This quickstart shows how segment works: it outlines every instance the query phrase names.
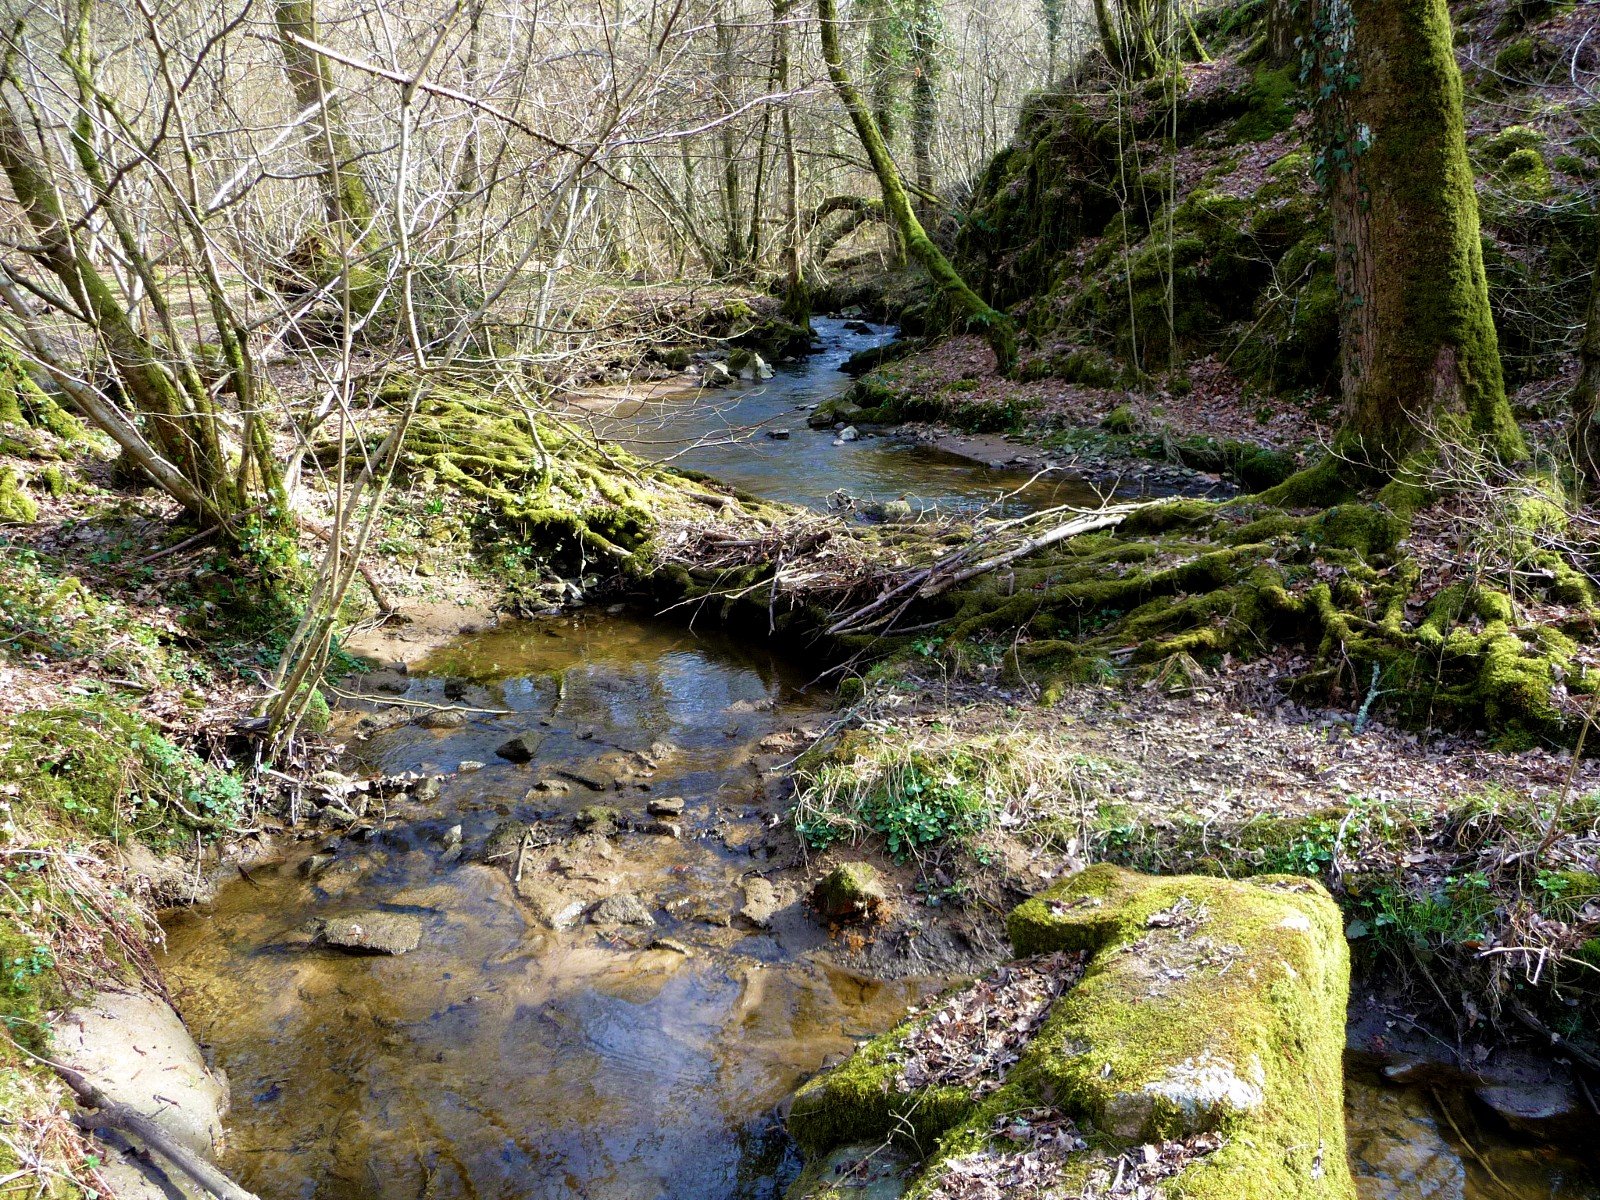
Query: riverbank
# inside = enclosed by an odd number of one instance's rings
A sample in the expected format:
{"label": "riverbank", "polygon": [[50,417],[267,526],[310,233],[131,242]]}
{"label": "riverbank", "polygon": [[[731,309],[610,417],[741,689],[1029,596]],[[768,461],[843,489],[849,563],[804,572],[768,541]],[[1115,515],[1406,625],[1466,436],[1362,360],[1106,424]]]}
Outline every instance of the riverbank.
{"label": "riverbank", "polygon": [[[765,510],[767,540],[753,546],[722,513],[745,500],[694,478],[696,520],[665,525],[668,552],[620,580],[580,565],[556,573],[503,571],[514,536],[500,528],[485,553],[469,510],[420,485],[401,495],[371,565],[380,591],[403,599],[401,616],[358,620],[344,646],[382,668],[333,682],[334,743],[352,748],[362,776],[407,772],[415,786],[298,788],[308,841],[283,866],[233,879],[234,905],[266,884],[311,913],[355,904],[368,886],[392,904],[396,880],[383,864],[403,862],[407,913],[446,932],[488,898],[550,933],[586,940],[589,909],[625,892],[652,922],[599,931],[603,944],[621,953],[723,960],[731,950],[805,956],[845,994],[873,980],[970,975],[999,955],[999,915],[1055,878],[1097,859],[1227,874],[1276,870],[1323,876],[1346,901],[1358,875],[1414,923],[1457,901],[1455,877],[1481,871],[1493,911],[1474,929],[1382,924],[1390,910],[1346,907],[1347,929],[1367,967],[1406,963],[1412,986],[1387,1000],[1399,1014],[1430,1006],[1428,974],[1449,993],[1485,963],[1520,997],[1532,958],[1545,948],[1540,997],[1568,987],[1557,963],[1593,918],[1582,865],[1593,858],[1581,802],[1543,853],[1555,874],[1535,892],[1518,873],[1457,864],[1473,848],[1516,864],[1560,789],[1562,760],[1547,750],[1494,754],[1469,737],[1407,735],[1364,705],[1322,706],[1288,695],[1292,652],[1135,677],[1118,671],[1059,687],[1020,665],[1025,641],[959,640],[940,627],[860,643],[862,676],[844,678],[849,713],[765,725],[768,699],[690,691],[719,724],[696,734],[742,747],[737,779],[689,818],[652,811],[683,764],[671,740],[603,735],[594,719],[551,721],[497,693],[507,672],[437,655],[459,641],[571,640],[587,664],[609,664],[624,692],[635,666],[631,619],[498,630],[499,613],[680,603],[687,577],[699,604],[667,614],[705,632],[724,622],[803,645],[827,616],[869,602],[893,553],[969,544],[971,520],[1035,474],[1036,461],[973,468],[824,430],[768,439],[742,404],[805,416],[795,397],[738,386],[718,392],[722,421],[750,434],[715,451],[759,458],[758,473],[813,499],[816,511]],[[168,877],[187,880],[273,836],[281,822],[271,797],[230,791],[228,768],[246,762],[233,730],[271,653],[271,632],[206,546],[172,534],[147,562],[127,548],[151,540],[166,510],[112,488],[99,457],[74,460],[77,481],[15,536],[37,565],[11,582],[9,673],[19,712],[94,706],[96,723],[131,709],[138,726],[113,725],[185,778],[216,782],[167,794],[130,785],[97,810],[112,826],[80,825],[77,794],[26,802],[71,818],[35,846],[85,845],[93,855],[125,833],[180,852]],[[803,902],[824,871],[846,859],[876,865],[892,900],[882,924],[826,930]],[[883,511],[867,521],[827,514],[826,472],[869,480],[886,461],[935,501],[931,518]],[[772,555],[781,563],[796,529],[833,548],[843,587],[810,612],[778,606]],[[525,823],[516,858],[464,873],[455,898],[436,891],[436,861],[482,852],[503,820]],[[1467,1022],[1463,1053],[1493,1057],[1516,1012],[1441,1004]],[[262,946],[291,957],[322,997],[337,953],[263,927]],[[16,913],[45,982],[77,953],[64,932]],[[1512,942],[1498,904],[1527,894],[1551,903],[1528,914],[1544,943]],[[716,856],[702,894],[662,882],[697,861],[684,845],[705,841]],[[1481,846],[1441,845],[1466,812],[1506,835]],[[150,860],[108,884],[156,903],[186,896],[150,892]],[[375,1013],[375,1026],[431,1019],[441,1005],[418,992],[403,1018]],[[84,743],[77,716],[47,718],[56,750]],[[521,766],[495,752],[526,733],[543,767]],[[611,834],[576,825],[581,809],[616,808]],[[1012,537],[1052,507],[1041,499],[1012,510]],[[528,698],[543,698],[551,666],[527,666]],[[119,778],[142,782],[155,769],[143,750]],[[520,850],[537,821],[557,828],[549,844]],[[146,912],[129,919],[137,945],[157,933]],[[892,1005],[848,1018],[869,1034]],[[252,1008],[234,996],[210,1006],[246,1019]],[[1026,597],[1025,561],[1000,584]],[[35,778],[40,752],[28,748],[17,781]],[[184,755],[185,745],[216,757],[217,774]],[[19,1078],[49,1089],[48,1077],[21,1066]],[[556,928],[576,903],[579,925]],[[800,803],[789,792],[798,756]]]}

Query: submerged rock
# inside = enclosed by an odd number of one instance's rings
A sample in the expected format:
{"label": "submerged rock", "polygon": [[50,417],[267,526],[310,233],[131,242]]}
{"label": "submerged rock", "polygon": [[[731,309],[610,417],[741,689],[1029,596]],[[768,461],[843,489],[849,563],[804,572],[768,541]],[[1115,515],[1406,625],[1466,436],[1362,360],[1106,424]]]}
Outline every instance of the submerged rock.
{"label": "submerged rock", "polygon": [[815,885],[811,895],[812,904],[820,916],[830,922],[839,924],[878,920],[884,916],[888,905],[888,897],[875,868],[866,862],[848,862],[837,865]]}
{"label": "submerged rock", "polygon": [[590,914],[590,920],[596,925],[619,925],[652,926],[656,924],[652,915],[639,898],[632,893],[618,893],[601,901]]}
{"label": "submerged rock", "polygon": [[681,816],[685,809],[685,800],[681,797],[663,797],[650,800],[647,806],[647,810],[652,816],[667,817],[674,817]]}
{"label": "submerged rock", "polygon": [[427,711],[417,719],[416,723],[426,728],[438,730],[450,730],[465,727],[469,722],[467,714],[457,709],[448,708]]}
{"label": "submerged rock", "polygon": [[370,911],[325,920],[322,924],[321,939],[326,945],[350,952],[381,955],[400,955],[416,949],[421,939],[421,921],[411,914]]}
{"label": "submerged rock", "polygon": [[518,734],[502,743],[494,752],[497,756],[513,763],[526,763],[532,760],[536,754],[542,740],[538,735]]}
{"label": "submerged rock", "polygon": [[[1340,912],[1319,884],[1287,876],[1235,881],[1205,877],[1155,878],[1101,864],[1079,873],[1011,912],[1007,924],[1014,951],[1034,970],[1081,970],[997,1077],[980,1086],[912,1062],[928,1012],[863,1046],[848,1062],[811,1080],[793,1098],[788,1129],[813,1163],[844,1146],[892,1139],[914,1153],[928,1153],[913,1176],[917,1194],[943,1192],[940,1182],[982,1174],[1004,1180],[1011,1163],[1030,1153],[1038,1187],[1065,1198],[1110,1194],[1112,1178],[1130,1186],[1127,1194],[1286,1200],[1351,1200],[1352,1184],[1345,1153],[1341,1057],[1349,966]],[[988,1037],[986,1021],[940,1027],[938,1040],[972,1038],[975,1053]],[[1050,1113],[1048,1121],[1018,1125],[1010,1113]],[[819,1179],[815,1188],[791,1196],[828,1196],[829,1180]],[[984,1100],[1003,1088],[1003,1107]]]}
{"label": "submerged rock", "polygon": [[588,805],[578,810],[573,819],[573,824],[578,830],[608,836],[616,832],[622,823],[621,813],[616,808],[600,805]]}

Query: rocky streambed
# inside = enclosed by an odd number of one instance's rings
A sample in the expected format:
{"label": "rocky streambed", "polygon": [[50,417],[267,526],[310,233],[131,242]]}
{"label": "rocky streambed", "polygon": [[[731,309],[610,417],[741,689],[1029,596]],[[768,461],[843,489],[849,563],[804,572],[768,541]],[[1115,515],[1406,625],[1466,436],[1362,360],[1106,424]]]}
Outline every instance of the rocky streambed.
{"label": "rocky streambed", "polygon": [[[321,812],[287,856],[221,887],[213,903],[170,916],[162,971],[178,1009],[228,1080],[233,1109],[217,1153],[227,1170],[261,1197],[778,1198],[803,1168],[781,1113],[800,1084],[1007,954],[995,921],[944,921],[909,889],[891,888],[888,925],[831,929],[805,901],[819,870],[785,828],[789,764],[831,721],[827,695],[806,688],[815,670],[700,628],[591,611],[481,629],[402,669],[389,664],[361,678],[339,718],[358,774],[408,778],[411,783],[364,790],[333,782],[313,798]],[[779,396],[760,386],[726,392],[720,422],[752,434],[736,445],[662,400],[654,434],[699,468],[758,452],[757,466],[736,483],[821,506],[839,491],[880,501],[915,496],[940,504],[978,504],[1028,481],[942,460],[885,437],[846,441],[804,425],[804,408],[843,389],[826,360],[794,370]],[[1346,1089],[1347,1143],[1362,1197],[1582,1197],[1596,1194],[1575,1161],[1511,1137],[1441,1077],[1399,1086],[1376,1066]],[[885,1169],[863,1195],[898,1195],[897,1171]],[[884,491],[875,455],[909,472]]]}

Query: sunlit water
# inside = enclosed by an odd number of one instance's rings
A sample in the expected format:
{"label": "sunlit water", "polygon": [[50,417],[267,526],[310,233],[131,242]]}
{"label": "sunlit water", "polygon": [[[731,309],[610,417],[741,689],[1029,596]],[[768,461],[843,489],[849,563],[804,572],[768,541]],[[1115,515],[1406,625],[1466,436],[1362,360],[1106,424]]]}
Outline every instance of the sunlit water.
{"label": "sunlit water", "polygon": [[[872,982],[837,970],[816,954],[825,938],[795,912],[769,932],[672,917],[671,910],[729,917],[739,903],[738,880],[767,865],[745,848],[765,829],[761,739],[811,712],[777,662],[730,646],[630,620],[597,617],[510,625],[457,646],[429,665],[475,681],[465,703],[515,711],[441,734],[409,724],[374,735],[363,752],[371,766],[389,770],[453,767],[464,758],[489,760],[483,770],[453,778],[429,813],[410,814],[366,844],[342,841],[336,864],[309,882],[292,861],[225,889],[214,906],[172,918],[163,970],[182,1011],[230,1075],[235,1100],[225,1165],[263,1197],[734,1197],[777,1197],[789,1172],[774,1106],[825,1058],[886,1027],[941,981]],[[578,864],[573,890],[631,891],[653,911],[659,926],[612,940],[588,924],[557,933],[519,903],[507,868],[447,860],[446,832],[459,822],[469,851],[507,814],[567,828],[577,807],[602,801],[639,817],[652,796],[684,797],[686,838],[619,834],[612,857]],[[403,957],[355,957],[305,945],[295,932],[310,919],[378,908],[421,915],[423,944]],[[648,785],[552,794],[532,789],[561,767],[592,778],[641,751],[661,763]],[[491,747],[521,732],[544,736],[537,761],[520,767],[494,760]],[[414,683],[411,698],[445,701],[437,678]],[[667,937],[690,951],[648,948]]]}
{"label": "sunlit water", "polygon": [[[808,408],[845,391],[853,381],[837,369],[854,352],[883,344],[893,337],[892,326],[871,326],[872,333],[852,331],[839,319],[817,318],[812,323],[822,340],[818,352],[793,364],[776,364],[773,379],[705,391],[684,389],[679,383],[659,384],[648,390],[654,399],[619,401],[600,407],[596,431],[626,444],[648,458],[667,459],[764,497],[821,508],[837,495],[868,500],[907,500],[914,508],[964,512],[991,506],[1008,513],[1060,503],[1096,504],[1099,495],[1081,479],[1060,470],[1035,480],[1033,471],[985,467],[898,436],[864,436],[838,445],[835,431],[807,427]],[[788,431],[786,440],[771,438],[772,431]]]}
{"label": "sunlit water", "polygon": [[[357,744],[368,771],[451,771],[468,759],[485,766],[447,778],[442,797],[425,805],[395,800],[369,839],[310,839],[286,862],[223,888],[214,905],[171,917],[163,969],[182,1013],[231,1078],[233,1108],[223,1165],[261,1197],[720,1200],[779,1197],[796,1166],[774,1109],[802,1078],[893,1022],[947,981],[860,979],[828,963],[826,937],[793,905],[763,931],[734,918],[744,879],[779,866],[763,836],[782,808],[783,730],[823,724],[819,703],[796,690],[805,679],[766,652],[663,624],[593,614],[506,625],[450,646],[409,681],[406,699],[494,710],[444,732],[402,723]],[[818,321],[830,341],[826,354],[759,387],[729,393],[715,416],[672,401],[625,417],[641,450],[702,441],[677,460],[762,494],[822,506],[834,491],[969,508],[1016,489],[1027,477],[957,465],[887,438],[832,446],[832,434],[807,431],[801,409],[845,386],[834,366],[871,337]],[[1350,1144],[1363,1200],[1570,1200],[1597,1195],[1572,1163],[1476,1130],[1469,1151],[1432,1111],[1426,1095],[1351,1081]],[[496,823],[515,817],[565,832],[579,807],[600,802],[641,819],[651,797],[684,797],[683,840],[635,832],[576,840],[568,858],[515,884],[508,866],[473,862]],[[413,914],[423,922],[421,946],[402,957],[354,957],[309,944],[303,930],[314,919],[374,910]],[[584,923],[553,929],[600,895],[635,893],[658,925],[611,934]],[[538,739],[534,762],[513,766],[493,750],[518,732]],[[756,435],[736,444],[704,444],[705,436],[728,425]],[[309,854],[332,849],[335,860],[312,879],[298,869]],[[1071,492],[1035,489],[1013,503],[1058,503]],[[772,442],[758,428],[781,421],[791,439]]]}

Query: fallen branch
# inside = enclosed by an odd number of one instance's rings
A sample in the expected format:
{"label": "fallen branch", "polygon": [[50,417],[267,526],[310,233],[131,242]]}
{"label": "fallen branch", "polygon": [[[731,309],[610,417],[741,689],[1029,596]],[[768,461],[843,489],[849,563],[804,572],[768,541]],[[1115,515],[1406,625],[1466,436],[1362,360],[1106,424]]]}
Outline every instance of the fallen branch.
{"label": "fallen branch", "polygon": [[1150,502],[1112,506],[1084,513],[1038,536],[1029,538],[1010,550],[950,575],[923,585],[918,594],[921,599],[931,598],[973,578],[1007,565],[1074,536],[1117,526],[1129,515]]}
{"label": "fallen branch", "polygon": [[208,1193],[222,1200],[258,1200],[255,1196],[238,1185],[205,1159],[177,1141],[156,1122],[129,1106],[111,1099],[79,1071],[58,1062],[41,1059],[65,1082],[88,1112],[80,1114],[79,1123],[89,1130],[115,1130],[135,1136],[148,1148],[161,1154]]}
{"label": "fallen branch", "polygon": [[[399,612],[398,602],[389,595],[379,582],[367,563],[358,563],[358,569],[381,613],[385,616],[393,616]],[[331,544],[333,539],[331,532],[323,529],[302,518],[298,522],[302,529],[327,544]]]}

